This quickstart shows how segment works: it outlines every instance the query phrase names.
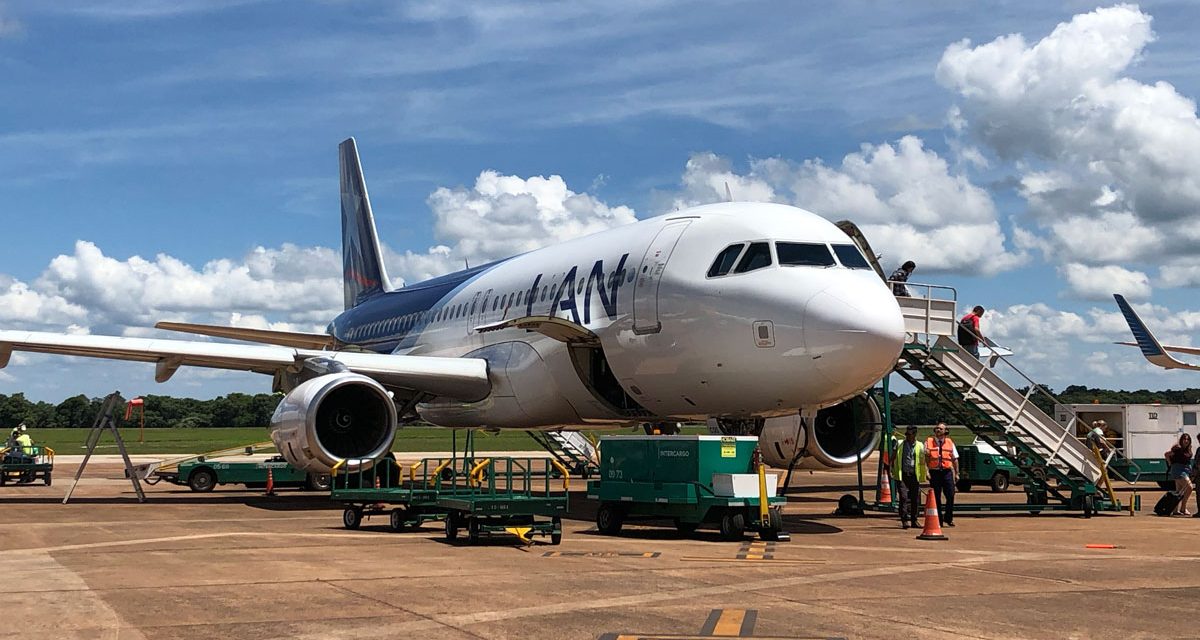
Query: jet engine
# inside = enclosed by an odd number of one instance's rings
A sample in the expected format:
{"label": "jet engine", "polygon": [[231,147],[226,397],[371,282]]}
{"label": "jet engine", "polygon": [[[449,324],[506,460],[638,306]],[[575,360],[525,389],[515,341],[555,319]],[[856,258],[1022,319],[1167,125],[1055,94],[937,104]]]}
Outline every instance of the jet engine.
{"label": "jet engine", "polygon": [[281,401],[273,415],[270,427],[271,438],[280,452],[294,467],[308,472],[325,473],[341,460],[347,460],[347,470],[355,470],[358,465],[386,454],[390,449],[398,428],[397,412],[390,394],[374,379],[358,374],[345,371],[316,376],[296,386]]}
{"label": "jet engine", "polygon": [[815,415],[805,412],[757,421],[716,421],[716,430],[710,420],[710,431],[733,435],[758,435],[765,463],[777,468],[786,468],[798,458],[797,468],[818,469],[852,467],[860,458],[866,460],[878,447],[883,415],[874,400],[864,392],[842,403],[817,411]]}

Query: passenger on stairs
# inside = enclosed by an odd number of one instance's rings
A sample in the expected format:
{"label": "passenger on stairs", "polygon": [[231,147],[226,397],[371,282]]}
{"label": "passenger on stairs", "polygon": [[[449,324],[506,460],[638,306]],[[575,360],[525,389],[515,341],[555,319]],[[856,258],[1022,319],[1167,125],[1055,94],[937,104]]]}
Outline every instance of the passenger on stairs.
{"label": "passenger on stairs", "polygon": [[1193,490],[1193,485],[1190,476],[1190,471],[1193,462],[1192,439],[1189,434],[1183,432],[1180,436],[1177,444],[1164,454],[1168,465],[1168,477],[1175,481],[1176,492],[1179,498],[1178,503],[1172,515],[1192,515],[1186,508],[1187,501]]}
{"label": "passenger on stairs", "polygon": [[980,342],[985,340],[980,328],[980,321],[985,312],[984,307],[978,305],[960,319],[957,330],[957,341],[962,347],[978,359]]}
{"label": "passenger on stairs", "polygon": [[909,292],[906,285],[907,280],[916,267],[915,262],[911,261],[906,262],[893,272],[888,280],[892,285],[894,295],[905,297],[909,296]]}

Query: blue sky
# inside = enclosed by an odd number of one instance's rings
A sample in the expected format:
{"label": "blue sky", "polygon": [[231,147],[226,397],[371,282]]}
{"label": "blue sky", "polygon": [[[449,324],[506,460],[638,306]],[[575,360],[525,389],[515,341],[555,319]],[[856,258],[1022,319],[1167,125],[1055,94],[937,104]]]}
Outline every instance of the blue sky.
{"label": "blue sky", "polygon": [[[0,0],[0,314],[0,327],[144,335],[156,319],[174,319],[307,329],[322,326],[338,306],[336,143],[356,135],[392,270],[410,280],[680,206],[719,199],[718,185],[730,182],[738,199],[775,199],[862,224],[889,266],[908,257],[922,265],[913,279],[955,285],[963,302],[994,308],[983,328],[1019,351],[1016,361],[1054,388],[1073,383],[1126,388],[1199,386],[1188,374],[1156,371],[1110,342],[1124,337],[1108,292],[1120,289],[1139,301],[1164,340],[1185,344],[1200,331],[1200,265],[1190,248],[1200,236],[1200,156],[1194,100],[1200,93],[1200,60],[1193,51],[1200,8],[1188,3],[989,3],[527,2],[68,1]],[[24,356],[0,374],[0,393],[23,391],[41,400],[122,390],[200,396],[267,389],[270,381],[251,376],[187,371],[167,385],[154,386],[148,367]]]}

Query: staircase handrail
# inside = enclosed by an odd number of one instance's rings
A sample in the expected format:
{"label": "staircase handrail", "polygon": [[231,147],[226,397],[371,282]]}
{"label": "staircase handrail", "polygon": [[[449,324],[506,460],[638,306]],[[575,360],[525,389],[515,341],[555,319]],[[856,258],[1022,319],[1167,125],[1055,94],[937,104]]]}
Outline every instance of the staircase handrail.
{"label": "staircase handrail", "polygon": [[[994,352],[988,358],[989,362],[983,365],[988,368],[995,369],[995,363],[999,361],[1005,364],[1022,379],[1026,382],[1029,388],[1051,400],[1052,413],[1056,407],[1060,407],[1070,414],[1071,418],[1067,426],[1062,426],[1067,437],[1076,437],[1070,434],[1070,429],[1081,423],[1079,416],[1075,411],[1060,401],[1057,397],[1041,384],[1035,381],[1017,366],[1006,356]],[[962,327],[962,329],[975,336],[979,344],[991,347],[995,346],[995,344],[971,328]],[[1122,480],[1131,485],[1134,482],[1121,476]],[[1056,424],[1062,422],[1055,420]]]}
{"label": "staircase handrail", "polygon": [[[932,315],[932,305],[934,300],[949,300],[957,307],[957,292],[956,287],[927,283],[891,280],[887,280],[886,283],[890,290],[895,291],[895,284],[903,285],[909,294],[905,297],[925,301],[925,313],[927,318]],[[950,292],[948,298],[934,298],[935,290]],[[925,346],[930,346],[935,337],[925,333]],[[913,288],[924,290],[925,295],[913,295]],[[928,328],[928,320],[925,327]]]}

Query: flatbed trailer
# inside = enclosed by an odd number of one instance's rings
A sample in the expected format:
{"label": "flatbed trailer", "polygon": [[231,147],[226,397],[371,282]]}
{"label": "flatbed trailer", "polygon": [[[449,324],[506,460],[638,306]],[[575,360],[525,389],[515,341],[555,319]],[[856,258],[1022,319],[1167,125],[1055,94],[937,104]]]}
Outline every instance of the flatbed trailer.
{"label": "flatbed trailer", "polygon": [[194,492],[211,492],[217,485],[232,484],[241,484],[249,488],[262,488],[267,486],[268,474],[274,487],[297,487],[303,490],[328,491],[330,487],[328,474],[309,473],[295,468],[280,455],[261,460],[239,460],[217,459],[201,456],[151,471],[146,480],[152,484],[162,481],[189,487]]}
{"label": "flatbed trailer", "polygon": [[20,447],[6,448],[0,448],[0,486],[10,483],[19,484],[33,483],[40,478],[45,486],[50,486],[52,482],[54,452],[51,448],[37,445],[33,445],[29,454],[24,453]]}
{"label": "flatbed trailer", "polygon": [[703,524],[716,524],[726,540],[741,540],[747,530],[757,531],[764,540],[776,540],[784,536],[781,509],[787,498],[775,495],[778,474],[768,473],[753,462],[759,439],[748,436],[699,436],[607,436],[600,439],[601,464],[600,479],[588,482],[588,497],[601,501],[597,513],[597,527],[602,534],[617,535],[626,521],[632,519],[670,519],[681,533],[692,534]]}
{"label": "flatbed trailer", "polygon": [[[454,541],[465,528],[469,543],[476,544],[482,536],[509,532],[527,542],[532,535],[548,536],[553,544],[561,543],[561,516],[568,512],[569,500],[569,472],[561,463],[549,458],[473,457],[425,458],[405,468],[392,459],[385,458],[348,473],[340,470],[341,465],[333,470],[331,500],[344,504],[343,525],[350,529],[359,528],[364,517],[388,513],[390,529],[398,531],[419,527],[426,522],[440,520],[444,522],[446,540]],[[562,483],[561,493],[554,486],[560,479]]]}

